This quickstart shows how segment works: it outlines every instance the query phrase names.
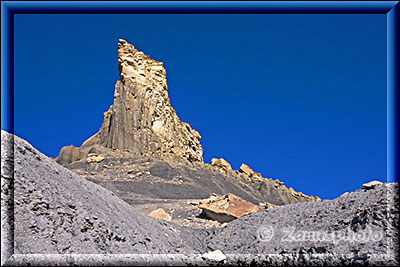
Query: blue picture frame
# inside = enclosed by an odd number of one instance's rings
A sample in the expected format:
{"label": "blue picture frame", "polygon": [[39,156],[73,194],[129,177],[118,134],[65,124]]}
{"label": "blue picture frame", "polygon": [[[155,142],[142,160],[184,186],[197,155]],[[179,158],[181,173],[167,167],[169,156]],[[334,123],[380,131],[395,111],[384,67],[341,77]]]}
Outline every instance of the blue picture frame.
{"label": "blue picture frame", "polygon": [[[399,68],[398,54],[399,46],[398,30],[399,20],[399,1],[393,1],[212,1],[133,1],[20,1],[2,1],[1,6],[1,128],[14,134],[13,112],[14,108],[13,99],[14,77],[13,73],[14,67],[14,14],[151,14],[166,14],[170,13],[177,14],[386,14],[387,20],[387,178],[388,182],[398,181],[399,175],[398,163],[399,159],[398,140],[399,120],[398,116]],[[73,262],[80,265],[92,264],[98,262],[103,264],[120,262],[126,264],[139,264],[143,261],[154,260],[159,263],[168,262],[168,258],[161,255],[137,258],[138,255],[57,255],[14,255],[12,226],[13,222],[13,214],[1,214],[7,219],[3,229],[1,250],[2,264],[20,265],[28,262],[34,265],[51,265],[52,263]],[[7,211],[12,213],[12,208]]]}

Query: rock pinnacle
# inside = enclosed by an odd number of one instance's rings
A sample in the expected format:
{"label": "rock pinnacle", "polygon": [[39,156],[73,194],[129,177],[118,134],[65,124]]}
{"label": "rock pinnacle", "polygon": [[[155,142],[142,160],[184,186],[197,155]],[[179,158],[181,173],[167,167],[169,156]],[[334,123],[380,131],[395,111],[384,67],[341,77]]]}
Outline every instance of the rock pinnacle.
{"label": "rock pinnacle", "polygon": [[78,148],[71,146],[63,148],[56,160],[62,164],[67,164],[85,157],[93,147],[100,148],[107,148],[128,151],[136,155],[152,155],[173,154],[191,161],[203,161],[203,151],[200,142],[200,134],[187,123],[181,121],[172,107],[168,95],[166,73],[163,63],[150,58],[151,57],[138,50],[131,44],[119,38],[118,49],[118,67],[120,80],[116,82],[113,105],[104,113],[102,126],[98,132],[87,140]]}

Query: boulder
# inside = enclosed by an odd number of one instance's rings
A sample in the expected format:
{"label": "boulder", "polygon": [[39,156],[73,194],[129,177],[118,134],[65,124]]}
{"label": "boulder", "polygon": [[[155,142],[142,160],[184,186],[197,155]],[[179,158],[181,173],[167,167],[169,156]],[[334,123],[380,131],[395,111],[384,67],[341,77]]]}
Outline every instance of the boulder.
{"label": "boulder", "polygon": [[89,153],[87,157],[87,162],[90,163],[97,163],[102,161],[103,159],[104,161],[104,155],[95,153]]}
{"label": "boulder", "polygon": [[168,221],[171,221],[172,217],[167,213],[166,213],[164,209],[160,208],[155,210],[154,210],[147,215],[154,218],[165,220]]}
{"label": "boulder", "polygon": [[255,172],[247,165],[243,163],[242,164],[239,169],[239,172],[242,173],[247,174],[245,175],[250,176],[254,174]]}
{"label": "boulder", "polygon": [[244,200],[237,196],[230,193],[222,196],[210,196],[208,199],[202,200],[199,206],[203,211],[206,216],[210,219],[218,221],[222,223],[229,222],[233,220],[253,213],[259,211],[259,208],[255,205],[249,202]]}
{"label": "boulder", "polygon": [[247,165],[243,163],[242,164],[238,171],[238,173],[243,174],[249,178],[248,180],[253,183],[259,182],[264,180],[263,179],[261,173],[258,173],[253,170]]}
{"label": "boulder", "polygon": [[374,181],[369,182],[362,185],[362,188],[365,189],[372,189],[377,185],[383,184],[382,182],[374,180]]}
{"label": "boulder", "polygon": [[60,154],[55,160],[60,164],[65,165],[75,161],[77,161],[84,157],[84,156],[79,148],[72,145],[68,146],[66,146],[61,149]]}
{"label": "boulder", "polygon": [[231,166],[227,161],[222,158],[218,159],[214,158],[211,161],[211,165],[221,169],[226,170],[224,171],[232,170]]}

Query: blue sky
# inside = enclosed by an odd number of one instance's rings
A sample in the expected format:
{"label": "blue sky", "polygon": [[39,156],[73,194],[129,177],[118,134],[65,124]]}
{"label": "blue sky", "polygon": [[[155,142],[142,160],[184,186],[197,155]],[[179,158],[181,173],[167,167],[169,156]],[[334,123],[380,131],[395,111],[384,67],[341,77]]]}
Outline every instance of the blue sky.
{"label": "blue sky", "polygon": [[279,179],[296,190],[326,198],[334,198],[345,192],[360,188],[363,182],[374,180],[386,181],[386,15],[140,15],[30,15],[16,14],[15,19],[15,78],[14,105],[15,134],[27,140],[40,151],[55,158],[62,146],[73,144],[77,146],[100,129],[103,114],[113,102],[114,84],[118,80],[117,59],[117,41],[121,37],[165,65],[171,103],[182,120],[190,123],[201,135],[205,162],[210,162],[212,157],[223,157],[237,170],[243,161],[266,178]]}

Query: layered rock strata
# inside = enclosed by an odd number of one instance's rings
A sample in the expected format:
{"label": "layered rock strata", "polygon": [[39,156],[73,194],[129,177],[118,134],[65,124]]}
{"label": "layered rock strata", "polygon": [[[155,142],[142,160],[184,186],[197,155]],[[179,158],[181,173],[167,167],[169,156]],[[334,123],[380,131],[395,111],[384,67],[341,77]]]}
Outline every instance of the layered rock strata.
{"label": "layered rock strata", "polygon": [[203,161],[203,151],[200,142],[201,135],[187,123],[181,121],[172,107],[168,95],[166,73],[163,63],[152,59],[121,38],[118,44],[118,68],[120,72],[120,80],[115,84],[114,103],[104,114],[102,125],[98,133],[88,139],[79,148],[72,146],[64,147],[56,159],[58,163],[65,165],[86,157],[92,148],[99,150],[105,148],[129,151],[133,155],[159,155],[172,153],[179,157],[192,161]]}

